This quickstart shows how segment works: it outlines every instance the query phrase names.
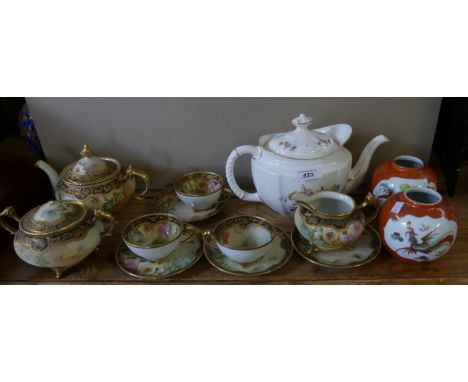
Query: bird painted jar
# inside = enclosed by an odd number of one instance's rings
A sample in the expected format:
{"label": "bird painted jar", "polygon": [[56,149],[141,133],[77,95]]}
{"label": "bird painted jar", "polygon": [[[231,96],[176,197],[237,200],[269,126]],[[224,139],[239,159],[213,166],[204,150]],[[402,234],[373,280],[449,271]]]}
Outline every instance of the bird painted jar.
{"label": "bird painted jar", "polygon": [[388,198],[390,196],[416,186],[425,187],[436,190],[438,185],[438,178],[435,172],[420,159],[416,157],[407,155],[400,155],[391,160],[386,161],[379,165],[373,173],[370,186],[370,190],[379,200],[382,206]]}
{"label": "bird painted jar", "polygon": [[448,252],[456,239],[458,228],[458,219],[453,207],[450,202],[435,190],[419,187],[415,187],[389,197],[381,210],[379,218],[379,229],[382,240],[388,252],[403,262],[413,263],[433,261],[440,258]]}

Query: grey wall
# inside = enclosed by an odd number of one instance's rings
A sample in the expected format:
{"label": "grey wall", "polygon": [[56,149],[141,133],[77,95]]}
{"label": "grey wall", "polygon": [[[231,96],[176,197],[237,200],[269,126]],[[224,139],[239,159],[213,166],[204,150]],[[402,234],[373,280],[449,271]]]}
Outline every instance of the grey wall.
{"label": "grey wall", "polygon": [[[372,169],[381,161],[403,153],[416,155],[424,160],[428,159],[435,130],[441,98],[27,98],[28,103],[47,157],[50,163],[60,169],[66,164],[76,160],[82,144],[87,143],[97,155],[115,157],[125,165],[131,163],[149,171],[153,177],[153,187],[161,187],[170,184],[177,175],[190,170],[201,169],[211,170],[224,175],[225,160],[233,148],[242,144],[256,144],[258,137],[266,133],[286,131],[292,128],[290,120],[301,112],[314,118],[313,128],[338,123],[349,123],[353,128],[353,135],[346,145],[353,154],[354,161],[367,142],[374,136],[383,133],[392,140],[378,149],[371,164]],[[240,185],[251,185],[248,162],[244,157],[237,168]]]}

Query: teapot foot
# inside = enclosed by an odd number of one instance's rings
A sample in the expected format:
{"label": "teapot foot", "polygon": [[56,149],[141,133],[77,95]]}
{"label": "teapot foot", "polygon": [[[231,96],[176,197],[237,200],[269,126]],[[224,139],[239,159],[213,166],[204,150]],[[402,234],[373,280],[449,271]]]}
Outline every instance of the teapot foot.
{"label": "teapot foot", "polygon": [[60,279],[65,272],[68,268],[69,267],[57,267],[59,268],[55,268],[51,269],[55,272],[56,278],[56,279]]}

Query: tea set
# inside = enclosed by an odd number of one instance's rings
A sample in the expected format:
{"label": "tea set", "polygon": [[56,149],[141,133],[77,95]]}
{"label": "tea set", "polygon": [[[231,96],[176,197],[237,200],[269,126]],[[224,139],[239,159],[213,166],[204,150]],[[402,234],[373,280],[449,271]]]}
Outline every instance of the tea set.
{"label": "tea set", "polygon": [[[115,256],[116,263],[121,270],[133,276],[143,278],[166,278],[180,273],[194,265],[204,254],[209,263],[222,272],[237,275],[260,275],[276,271],[289,260],[294,250],[305,259],[317,265],[335,268],[350,268],[364,265],[375,259],[381,251],[382,242],[389,253],[402,261],[415,263],[436,260],[449,251],[457,235],[458,221],[450,202],[436,191],[438,181],[435,173],[418,158],[404,154],[380,165],[373,173],[370,191],[359,204],[348,194],[359,187],[367,171],[373,152],[389,139],[381,134],[370,141],[353,168],[351,154],[343,145],[351,137],[352,127],[344,123],[317,129],[309,129],[312,119],[303,114],[292,120],[294,131],[261,136],[258,146],[241,146],[234,149],[226,161],[226,179],[230,188],[226,187],[222,176],[212,172],[202,171],[186,173],[177,179],[172,186],[157,193],[153,202],[153,212],[136,218],[125,226]],[[146,172],[130,164],[125,171],[117,159],[94,156],[86,144],[79,160],[65,167],[59,174],[43,160],[36,163],[49,177],[54,188],[56,200],[35,208],[19,218],[12,206],[0,213],[0,225],[14,235],[14,249],[20,258],[31,265],[53,269],[58,277],[92,253],[98,246],[102,237],[111,234],[115,222],[113,216],[131,197],[140,198],[150,189],[150,177]],[[279,214],[293,218],[295,227],[291,235],[263,218],[248,215],[234,216],[221,220],[210,230],[203,232],[191,224],[215,216],[233,196],[248,201],[264,203]],[[250,193],[240,188],[234,177],[234,164],[239,156],[251,154],[252,175],[256,192]],[[142,178],[145,188],[135,197],[136,177]],[[20,224],[17,230],[7,222],[8,217]],[[378,217],[378,231],[369,224]]]}

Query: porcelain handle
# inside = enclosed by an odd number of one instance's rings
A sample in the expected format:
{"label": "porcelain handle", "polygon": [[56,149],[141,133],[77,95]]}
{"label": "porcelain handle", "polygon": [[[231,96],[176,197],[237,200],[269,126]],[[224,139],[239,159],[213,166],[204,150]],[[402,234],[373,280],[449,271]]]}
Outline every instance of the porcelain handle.
{"label": "porcelain handle", "polygon": [[204,232],[203,233],[203,239],[204,243],[210,246],[217,248],[216,240],[215,239],[213,233],[209,230]]}
{"label": "porcelain handle", "polygon": [[253,202],[262,202],[257,192],[255,193],[250,193],[240,188],[235,178],[234,171],[235,162],[240,156],[248,154],[254,157],[254,159],[258,159],[261,155],[261,149],[255,146],[247,145],[243,145],[245,146],[240,146],[234,149],[229,156],[226,163],[226,177],[228,182],[231,189],[238,198],[242,200]]}
{"label": "porcelain handle", "polygon": [[367,225],[368,224],[374,220],[377,216],[379,212],[380,208],[380,203],[377,197],[376,197],[371,193],[369,192],[364,200],[361,204],[357,206],[357,209],[363,209],[369,206],[373,208],[373,209],[372,213],[368,216],[366,216],[365,224]]}
{"label": "porcelain handle", "polygon": [[96,217],[97,218],[101,220],[106,220],[109,222],[109,226],[105,232],[104,231],[104,236],[111,236],[113,230],[115,226],[115,218],[108,212],[100,209],[96,209],[95,208],[94,213]]}
{"label": "porcelain handle", "polygon": [[20,219],[17,214],[13,206],[12,206],[5,208],[0,214],[0,226],[7,230],[10,234],[15,235],[17,231],[5,221],[5,218],[10,218],[14,220],[19,223]]}
{"label": "porcelain handle", "polygon": [[195,227],[191,225],[187,225],[187,223],[184,227],[183,234],[188,235],[181,241],[183,242],[185,242],[189,241],[197,232],[199,230]]}
{"label": "porcelain handle", "polygon": [[150,178],[149,174],[145,171],[135,167],[133,165],[129,165],[127,171],[127,175],[130,176],[136,176],[142,178],[145,184],[145,188],[139,195],[134,197],[135,199],[139,200],[143,199],[143,197],[148,191],[150,187]]}

